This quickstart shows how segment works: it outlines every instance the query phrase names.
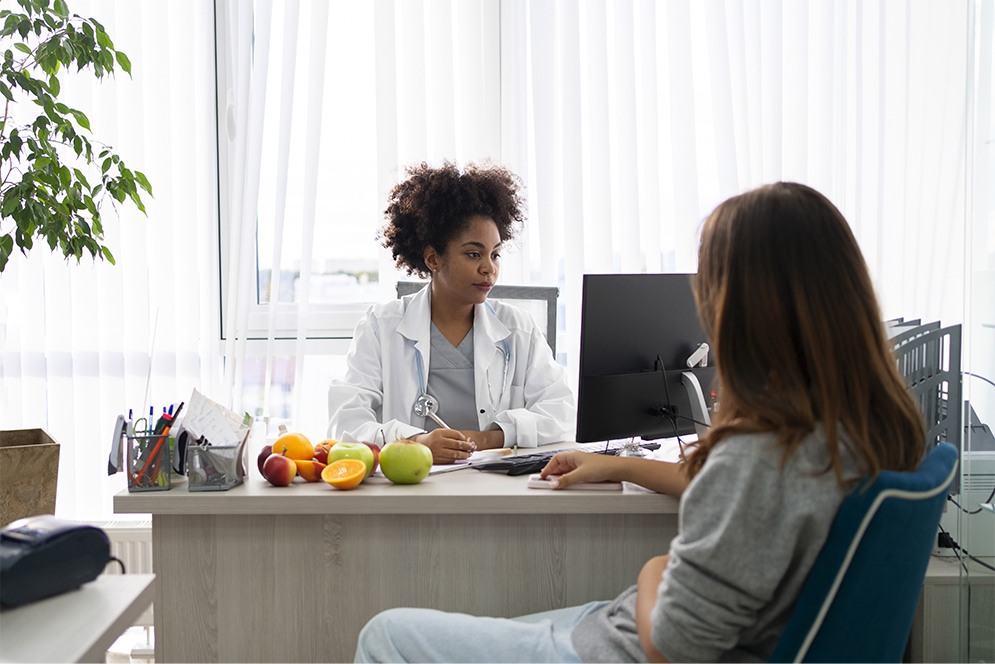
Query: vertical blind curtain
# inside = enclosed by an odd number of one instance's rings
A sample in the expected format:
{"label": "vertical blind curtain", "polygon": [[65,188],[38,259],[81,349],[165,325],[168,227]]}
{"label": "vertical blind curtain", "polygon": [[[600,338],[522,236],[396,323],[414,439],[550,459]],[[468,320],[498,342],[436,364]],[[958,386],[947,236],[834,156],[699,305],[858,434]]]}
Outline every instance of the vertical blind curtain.
{"label": "vertical blind curtain", "polygon": [[93,141],[111,144],[131,168],[145,172],[153,187],[154,197],[145,197],[147,218],[131,205],[101,208],[106,241],[118,264],[92,261],[87,255],[77,266],[38,241],[27,259],[15,251],[0,279],[0,429],[45,428],[60,444],[59,480],[56,511],[65,518],[111,518],[113,494],[126,488],[124,474],[107,476],[107,460],[115,418],[133,408],[135,415],[187,398],[195,386],[207,391],[219,385],[217,353],[217,205],[214,97],[213,56],[213,19],[211,5],[198,0],[93,2],[72,0],[70,11],[100,20],[118,48],[132,61],[133,78],[122,72],[97,84],[89,73],[59,72],[64,102],[85,112],[90,121]]}
{"label": "vertical blind curtain", "polygon": [[518,135],[528,126],[528,158],[517,161],[530,183],[531,225],[539,227],[532,253],[532,281],[561,284],[567,330],[561,346],[569,359],[577,354],[581,274],[596,272],[695,271],[699,225],[719,201],[759,185],[782,180],[806,183],[827,195],[850,221],[865,254],[887,315],[956,322],[963,317],[966,120],[969,2],[894,3],[869,0],[802,2],[707,0],[579,0],[549,1],[503,0],[502,63],[517,75],[502,78],[502,95],[515,101],[502,115],[504,132]]}
{"label": "vertical blind curtain", "polygon": [[[314,245],[320,235],[350,232],[358,217],[370,228],[364,240],[374,247],[389,189],[402,177],[404,167],[424,162],[500,160],[499,3],[495,0],[330,3],[309,1],[278,3],[223,3],[228,57],[226,72],[229,126],[224,147],[228,176],[223,178],[222,226],[228,228],[226,281],[224,401],[237,410],[265,416],[274,412],[276,361],[286,355],[294,366],[290,420],[299,431],[322,432],[328,419],[324,391],[303,389],[306,382],[327,385],[328,375],[314,381],[308,337],[323,337],[319,315],[330,308],[311,296],[316,277]],[[256,296],[257,278],[265,292],[286,268],[298,274],[293,301],[281,300],[276,285],[269,288],[267,302]],[[388,251],[378,254],[381,299],[394,298],[395,267]],[[258,359],[265,368],[260,404],[244,378],[243,368]],[[355,83],[356,73],[367,67],[375,81]],[[366,136],[366,109],[375,118]],[[265,327],[253,325],[254,313],[264,317]]]}
{"label": "vertical blind curtain", "polygon": [[[93,85],[64,75],[62,84],[91,119],[95,135],[118,148],[129,164],[146,172],[155,188],[147,219],[128,207],[106,218],[107,237],[119,265],[67,264],[38,247],[27,261],[15,255],[0,281],[0,427],[45,426],[62,444],[58,511],[65,516],[109,517],[111,496],[125,485],[122,476],[107,478],[105,460],[114,417],[127,409],[183,399],[194,386],[241,410],[248,355],[265,360],[266,402],[270,401],[277,353],[294,357],[293,418],[321,409],[304,405],[307,380],[324,399],[309,336],[322,305],[311,301],[311,250],[320,230],[345,234],[356,221],[325,212],[325,203],[358,196],[363,220],[381,220],[387,192],[410,163],[491,159],[509,166],[527,182],[530,218],[516,250],[504,252],[503,283],[559,285],[566,328],[556,346],[571,369],[577,352],[581,274],[596,272],[695,271],[699,224],[720,200],[763,183],[790,179],[810,184],[835,201],[855,229],[888,315],[957,321],[962,317],[969,2],[856,0],[794,2],[771,0],[375,0],[371,3],[220,2],[217,54],[212,6],[193,0],[89,3],[75,0],[72,10],[97,16],[132,60],[135,77]],[[278,275],[292,244],[300,249],[301,289],[292,303],[257,297],[261,255]],[[380,250],[380,299],[393,298],[393,260]],[[342,118],[354,106],[373,119],[369,134]],[[344,93],[351,72],[369,66],[373,81]],[[364,148],[346,152],[343,133],[360,134]],[[343,190],[344,171],[358,172],[362,184]],[[222,59],[223,87],[218,94],[211,66]]]}

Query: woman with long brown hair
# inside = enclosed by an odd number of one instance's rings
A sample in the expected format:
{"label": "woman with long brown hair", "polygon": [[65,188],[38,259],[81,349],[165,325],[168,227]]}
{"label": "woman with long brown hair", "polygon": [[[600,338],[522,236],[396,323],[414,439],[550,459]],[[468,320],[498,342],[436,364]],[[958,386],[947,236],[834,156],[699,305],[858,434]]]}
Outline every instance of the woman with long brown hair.
{"label": "woman with long brown hair", "polygon": [[839,211],[823,195],[804,185],[778,182],[726,200],[707,218],[702,232],[695,292],[699,314],[715,353],[721,406],[710,431],[685,465],[573,452],[556,454],[541,474],[556,478],[560,488],[582,481],[625,480],[681,497],[679,529],[667,555],[648,560],[634,585],[611,602],[598,602],[521,619],[501,620],[422,610],[394,610],[375,617],[361,635],[357,659],[384,661],[512,661],[706,661],[764,661],[772,652],[843,499],[861,477],[885,470],[913,471],[924,454],[923,420],[901,381],[889,349],[870,277],[853,234]]}

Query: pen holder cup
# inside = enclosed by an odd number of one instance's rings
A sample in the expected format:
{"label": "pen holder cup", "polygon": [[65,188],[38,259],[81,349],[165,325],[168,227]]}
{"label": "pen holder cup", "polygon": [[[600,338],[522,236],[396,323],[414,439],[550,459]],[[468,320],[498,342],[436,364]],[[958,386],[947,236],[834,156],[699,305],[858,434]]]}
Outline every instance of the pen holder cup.
{"label": "pen holder cup", "polygon": [[188,491],[223,491],[243,483],[245,472],[244,451],[245,441],[237,445],[231,446],[188,445],[186,452],[187,456],[186,460],[188,483]]}
{"label": "pen holder cup", "polygon": [[129,492],[155,491],[167,490],[171,488],[171,471],[169,443],[166,436],[160,435],[151,436],[126,436],[127,444],[127,464],[128,486]]}

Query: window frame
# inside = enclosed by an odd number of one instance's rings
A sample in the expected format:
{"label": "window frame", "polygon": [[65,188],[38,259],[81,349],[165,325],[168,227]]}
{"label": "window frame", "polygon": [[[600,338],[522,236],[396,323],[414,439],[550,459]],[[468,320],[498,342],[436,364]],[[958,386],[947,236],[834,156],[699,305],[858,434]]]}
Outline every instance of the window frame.
{"label": "window frame", "polygon": [[[226,141],[229,109],[228,80],[233,76],[227,19],[229,5],[239,0],[215,0],[215,66],[217,90],[217,124],[219,271],[220,341],[226,341],[233,330],[228,314],[229,298],[233,296],[229,283],[231,221],[230,198],[230,143]],[[382,300],[368,302],[308,303],[305,345],[306,353],[345,352],[342,342],[351,340],[356,326],[371,306]],[[297,303],[276,303],[274,340],[296,340],[301,306]],[[246,340],[250,342],[266,341],[269,335],[270,303],[258,303],[258,287],[248,314]],[[380,263],[381,300],[388,289],[392,292],[397,281],[408,278],[399,271],[386,269],[391,262],[385,260],[382,251]],[[493,30],[491,37],[497,46],[497,58],[501,59],[501,20],[485,24],[486,30]],[[502,82],[498,67],[498,74],[491,83],[500,100]],[[386,103],[397,103],[396,95]],[[254,256],[258,256],[258,246]]]}

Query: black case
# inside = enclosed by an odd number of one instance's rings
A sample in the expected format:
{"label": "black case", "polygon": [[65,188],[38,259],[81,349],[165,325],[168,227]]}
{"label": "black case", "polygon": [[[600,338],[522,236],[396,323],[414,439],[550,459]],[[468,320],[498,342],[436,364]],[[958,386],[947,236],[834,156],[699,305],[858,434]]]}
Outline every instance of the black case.
{"label": "black case", "polygon": [[109,539],[104,531],[94,526],[56,518],[48,514],[15,521],[0,531],[0,603],[5,607],[13,607],[69,591],[95,579],[111,560]]}

